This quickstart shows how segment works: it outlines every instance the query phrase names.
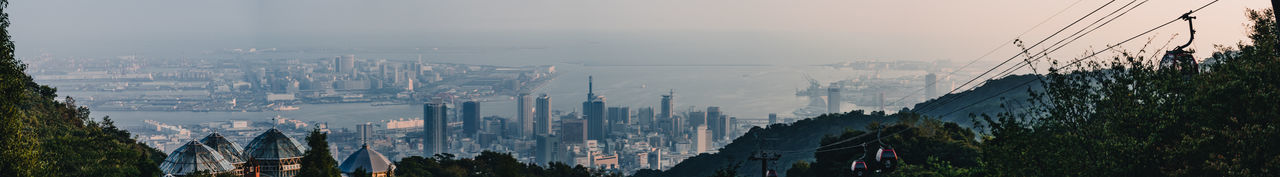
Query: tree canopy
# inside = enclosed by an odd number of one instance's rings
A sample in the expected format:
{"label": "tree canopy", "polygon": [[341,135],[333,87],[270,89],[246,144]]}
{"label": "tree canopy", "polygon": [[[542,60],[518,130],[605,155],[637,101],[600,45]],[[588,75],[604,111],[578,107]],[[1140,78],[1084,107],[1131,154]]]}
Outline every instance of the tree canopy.
{"label": "tree canopy", "polygon": [[485,151],[473,158],[456,158],[450,154],[439,154],[432,158],[417,156],[406,157],[396,163],[395,175],[399,177],[613,177],[622,176],[619,174],[594,170],[581,166],[572,166],[559,162],[552,162],[546,167],[542,167],[535,164],[529,164],[521,163],[509,154],[489,151]]}
{"label": "tree canopy", "polygon": [[309,149],[304,154],[301,160],[301,168],[299,171],[298,176],[318,177],[339,177],[342,175],[340,170],[338,168],[338,164],[329,151],[329,145],[327,142],[327,133],[323,133],[318,129],[313,129],[306,138]]}
{"label": "tree canopy", "polygon": [[15,46],[8,32],[9,23],[8,15],[4,10],[8,9],[8,1],[0,0],[0,176],[160,176],[159,163],[166,155],[133,139],[130,133],[115,126],[111,118],[105,117],[98,121],[91,117],[87,108],[76,105],[73,98],[67,97],[62,101],[57,100],[56,89],[35,83],[30,76],[24,73],[26,66],[15,58]]}

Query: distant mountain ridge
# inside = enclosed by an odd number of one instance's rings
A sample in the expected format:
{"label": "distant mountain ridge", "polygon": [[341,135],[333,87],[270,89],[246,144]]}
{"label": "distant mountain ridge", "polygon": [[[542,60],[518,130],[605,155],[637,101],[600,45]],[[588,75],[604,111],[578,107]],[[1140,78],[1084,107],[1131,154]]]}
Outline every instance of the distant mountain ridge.
{"label": "distant mountain ridge", "polygon": [[1015,110],[1020,109],[1025,105],[1030,105],[1027,101],[1030,97],[1028,90],[1039,92],[1044,90],[1043,84],[1038,80],[1044,76],[1028,74],[1029,75],[1012,75],[998,79],[991,80],[984,84],[973,89],[957,93],[949,94],[920,103],[914,105],[912,109],[914,112],[948,122],[955,122],[964,126],[972,126],[972,121],[969,114],[978,115],[988,114],[992,116],[1009,111],[1009,109],[1001,108],[1001,104],[1005,104],[1009,108]]}
{"label": "distant mountain ridge", "polygon": [[[811,149],[817,148],[823,136],[837,135],[848,129],[856,129],[861,128],[872,122],[884,122],[897,121],[895,119],[879,115],[867,115],[859,110],[842,114],[827,114],[813,118],[801,120],[790,124],[774,124],[766,128],[754,127],[745,134],[724,147],[720,148],[720,152],[713,154],[702,154],[685,160],[671,168],[658,174],[644,174],[636,173],[636,177],[649,176],[694,177],[709,176],[715,173],[715,169],[721,169],[739,162],[744,162],[743,167],[738,169],[738,174],[754,174],[759,173],[759,166],[757,161],[749,161],[748,158],[759,149],[777,151],[789,151]],[[780,160],[773,167],[780,172],[785,171],[790,164],[799,160],[813,161],[812,151],[781,156]]]}

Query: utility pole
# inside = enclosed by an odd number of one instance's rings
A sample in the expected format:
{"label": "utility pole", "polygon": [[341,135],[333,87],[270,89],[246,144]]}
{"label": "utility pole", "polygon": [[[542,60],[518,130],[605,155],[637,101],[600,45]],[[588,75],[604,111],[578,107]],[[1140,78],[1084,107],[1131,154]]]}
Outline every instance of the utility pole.
{"label": "utility pole", "polygon": [[768,167],[769,161],[775,161],[779,159],[780,159],[781,155],[780,154],[764,152],[762,151],[753,155],[748,159],[753,161],[757,160],[761,161],[761,177],[766,177],[768,174],[769,169]]}

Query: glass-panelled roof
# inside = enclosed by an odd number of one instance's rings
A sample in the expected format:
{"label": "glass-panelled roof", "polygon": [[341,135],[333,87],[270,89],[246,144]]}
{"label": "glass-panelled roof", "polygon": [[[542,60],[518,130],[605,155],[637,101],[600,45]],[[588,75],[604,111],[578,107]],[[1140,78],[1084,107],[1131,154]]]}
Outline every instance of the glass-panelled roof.
{"label": "glass-panelled roof", "polygon": [[223,158],[223,155],[209,147],[197,141],[190,141],[170,154],[160,165],[160,169],[166,174],[179,175],[184,175],[199,171],[204,171],[212,173],[220,173],[234,170],[235,168],[232,164]]}
{"label": "glass-panelled roof", "polygon": [[304,146],[294,139],[287,136],[277,129],[273,128],[254,138],[245,148],[245,153],[244,157],[248,159],[255,159],[268,160],[294,158],[300,157],[304,155]]}

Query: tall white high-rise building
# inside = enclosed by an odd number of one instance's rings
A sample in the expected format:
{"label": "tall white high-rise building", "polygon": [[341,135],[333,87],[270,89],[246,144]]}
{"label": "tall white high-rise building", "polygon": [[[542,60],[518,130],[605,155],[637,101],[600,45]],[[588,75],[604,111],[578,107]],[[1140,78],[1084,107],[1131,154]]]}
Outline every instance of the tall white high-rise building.
{"label": "tall white high-rise building", "polygon": [[711,143],[711,133],[708,129],[706,125],[698,125],[694,130],[693,138],[690,138],[694,141],[692,144],[693,148],[692,149],[693,153],[698,154],[703,153],[707,151]]}

